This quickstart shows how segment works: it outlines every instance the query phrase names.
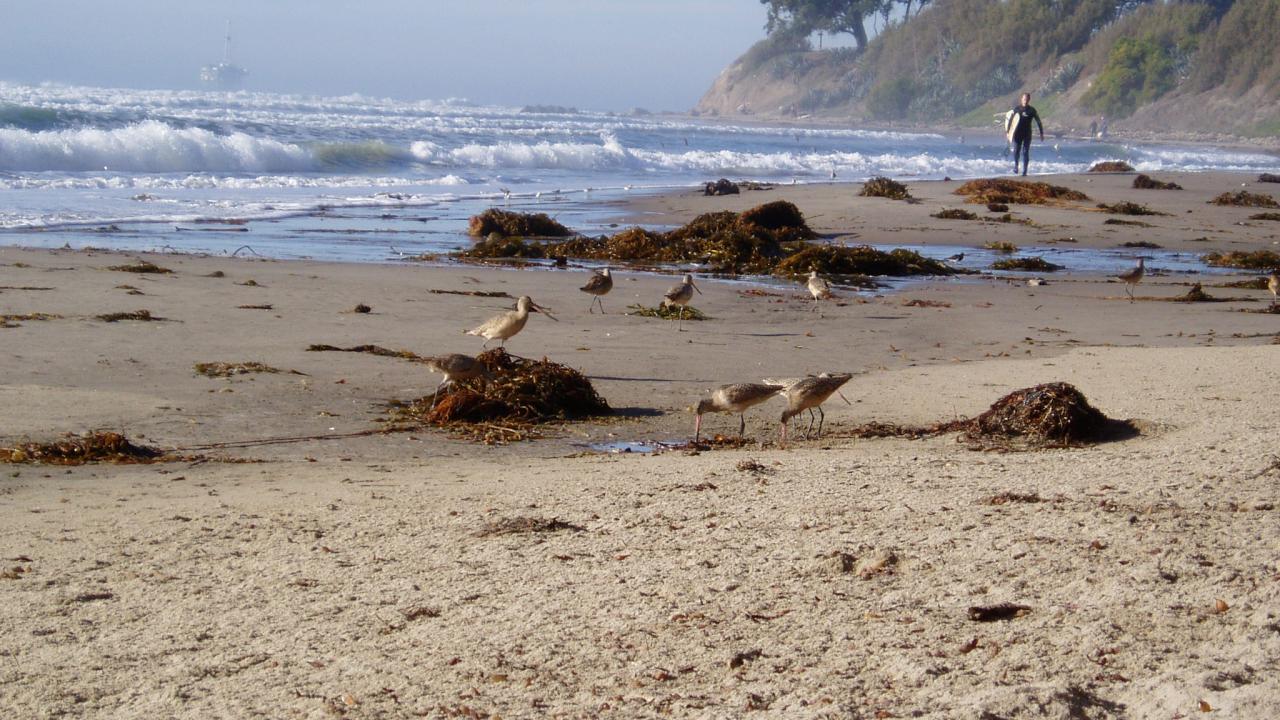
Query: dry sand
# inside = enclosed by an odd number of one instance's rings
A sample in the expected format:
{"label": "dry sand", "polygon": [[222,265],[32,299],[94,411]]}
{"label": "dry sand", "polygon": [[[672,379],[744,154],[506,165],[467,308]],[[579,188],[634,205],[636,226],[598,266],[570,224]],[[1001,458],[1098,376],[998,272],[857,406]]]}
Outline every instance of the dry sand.
{"label": "dry sand", "polygon": [[[356,265],[154,256],[172,275],[137,275],[104,269],[129,260],[120,254],[0,249],[0,315],[55,314],[0,329],[0,443],[107,427],[153,445],[258,462],[76,467],[0,465],[0,710],[10,717],[859,717],[1143,718],[1280,716],[1280,529],[1277,518],[1280,316],[1239,311],[1266,307],[1266,292],[1209,287],[1232,303],[1125,302],[1120,283],[1072,272],[1035,289],[1001,280],[931,281],[877,296],[852,296],[812,314],[799,289],[754,296],[749,285],[704,280],[694,304],[714,318],[677,334],[670,323],[617,314],[628,303],[654,304],[673,278],[621,271],[604,316],[587,314],[582,272]],[[1173,213],[1118,232],[1086,208],[1014,208],[1037,227],[932,220],[928,213],[961,205],[943,182],[913,185],[920,204],[854,197],[850,186],[791,187],[721,199],[677,194],[639,200],[627,211],[652,223],[678,224],[697,212],[793,198],[821,230],[859,242],[975,245],[993,239],[1034,246],[1062,236],[1098,248],[1137,238],[1196,252],[1273,247],[1280,224],[1244,220],[1256,210],[1210,207],[1205,200],[1250,178],[1182,174],[1183,193],[1128,190],[1129,175],[1055,178],[1102,201],[1136,200]],[[374,344],[426,353],[478,351],[481,340],[460,333],[511,303],[428,290],[502,290],[554,308],[559,324],[535,314],[509,350],[582,368],[622,418],[553,429],[549,439],[498,447],[480,446],[434,431],[338,438],[376,427],[388,400],[421,397],[439,381],[414,363],[362,354],[305,352],[308,344]],[[870,420],[923,423],[975,414],[1012,389],[1060,379],[1074,384],[1109,416],[1139,420],[1140,436],[1085,449],[1002,454],[969,451],[951,435],[923,440],[854,440],[841,433]],[[778,402],[748,412],[748,433],[765,444],[698,454],[614,455],[584,452],[591,442],[680,439],[693,424],[682,408],[719,383],[828,370],[860,372],[827,409],[829,437],[776,448]],[[210,379],[193,373],[194,362],[263,362],[289,372]],[[1018,618],[977,623],[968,609],[1010,602],[1029,608]],[[1181,295],[1189,277],[1148,277],[1139,296]],[[323,435],[329,440],[202,450],[212,443]],[[103,323],[95,315],[143,308],[168,321]],[[736,417],[710,416],[711,431],[736,431]]]}

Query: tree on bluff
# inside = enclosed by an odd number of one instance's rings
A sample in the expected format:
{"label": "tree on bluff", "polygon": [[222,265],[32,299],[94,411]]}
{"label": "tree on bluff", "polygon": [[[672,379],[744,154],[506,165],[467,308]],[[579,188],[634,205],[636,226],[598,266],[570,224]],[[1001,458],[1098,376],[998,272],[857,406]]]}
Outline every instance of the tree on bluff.
{"label": "tree on bluff", "polygon": [[866,19],[878,13],[889,15],[895,3],[904,5],[909,16],[912,3],[922,5],[929,0],[760,0],[768,9],[766,28],[770,34],[781,33],[805,35],[814,32],[824,32],[850,34],[855,38],[859,52],[867,47],[868,39],[864,24]]}

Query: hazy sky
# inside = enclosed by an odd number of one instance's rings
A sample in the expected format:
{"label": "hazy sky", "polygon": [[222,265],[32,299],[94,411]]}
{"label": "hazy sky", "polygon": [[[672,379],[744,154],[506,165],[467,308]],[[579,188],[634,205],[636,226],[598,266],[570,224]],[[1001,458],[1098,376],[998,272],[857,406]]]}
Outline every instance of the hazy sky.
{"label": "hazy sky", "polygon": [[223,0],[0,0],[0,80],[145,88],[197,88],[199,65],[221,60],[226,20],[232,23],[233,61],[251,70],[246,89],[328,95],[355,93],[411,99],[467,98],[480,103],[571,105],[586,109],[684,110],[693,106],[721,69],[764,35],[765,7],[753,0]]}

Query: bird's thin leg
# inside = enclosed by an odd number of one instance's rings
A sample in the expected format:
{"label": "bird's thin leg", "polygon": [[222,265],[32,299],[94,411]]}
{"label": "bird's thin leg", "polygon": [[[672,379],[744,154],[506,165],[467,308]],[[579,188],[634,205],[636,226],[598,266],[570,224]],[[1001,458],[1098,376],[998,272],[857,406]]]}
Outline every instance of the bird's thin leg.
{"label": "bird's thin leg", "polygon": [[595,300],[594,296],[589,306],[589,314],[593,314],[594,312]]}
{"label": "bird's thin leg", "polygon": [[697,443],[700,438],[700,429],[702,418],[700,414],[695,416],[695,435],[694,442]]}
{"label": "bird's thin leg", "polygon": [[823,425],[825,418],[825,414],[820,405],[817,409],[819,416],[818,432],[817,434],[818,438],[821,438],[823,429]]}
{"label": "bird's thin leg", "polygon": [[601,312],[602,315],[607,314],[603,307],[602,298],[598,296],[597,295],[596,299],[599,305]]}
{"label": "bird's thin leg", "polygon": [[434,392],[432,402],[429,410],[433,410],[437,403],[439,399],[440,394],[442,390],[449,382],[447,378],[437,386],[435,393]]}
{"label": "bird's thin leg", "polygon": [[740,422],[739,437],[743,437],[745,432],[745,415],[743,412],[740,416]]}
{"label": "bird's thin leg", "polygon": [[812,433],[815,417],[814,412],[811,407],[809,410],[809,415],[810,421],[806,429],[805,434],[805,438],[808,439],[812,437]]}

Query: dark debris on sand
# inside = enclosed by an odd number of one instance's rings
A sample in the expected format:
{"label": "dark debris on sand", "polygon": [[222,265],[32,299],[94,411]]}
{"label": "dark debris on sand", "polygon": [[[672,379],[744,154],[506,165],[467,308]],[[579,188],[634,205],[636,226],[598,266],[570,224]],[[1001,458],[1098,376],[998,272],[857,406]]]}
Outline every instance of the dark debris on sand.
{"label": "dark debris on sand", "polygon": [[518,213],[494,208],[490,208],[469,219],[468,234],[474,237],[487,238],[495,234],[501,237],[567,237],[572,233],[563,225],[544,213]]}
{"label": "dark debris on sand", "polygon": [[931,217],[939,219],[958,220],[975,220],[978,216],[973,212],[957,208],[947,208],[931,214]]}
{"label": "dark debris on sand", "polygon": [[499,347],[482,353],[476,357],[486,368],[490,377],[447,386],[437,400],[432,394],[394,407],[394,412],[399,418],[448,429],[471,439],[491,444],[521,440],[536,437],[538,425],[613,415],[613,411],[585,376],[576,370],[547,360],[533,360],[509,354]]}
{"label": "dark debris on sand", "polygon": [[883,176],[877,176],[866,181],[857,195],[867,197],[882,197],[897,200],[911,200],[912,197],[906,185],[902,183]]}
{"label": "dark debris on sand", "polygon": [[88,463],[141,464],[191,459],[169,455],[155,448],[133,444],[123,434],[107,431],[99,431],[81,435],[70,435],[61,440],[48,443],[28,442],[5,448],[0,448],[0,462],[60,465],[82,465]]}
{"label": "dark debris on sand", "polygon": [[1103,161],[1094,164],[1088,171],[1090,173],[1120,173],[1133,172],[1136,168],[1123,161]]}
{"label": "dark debris on sand", "polygon": [[960,185],[954,192],[967,198],[967,202],[981,204],[997,203],[1004,204],[1061,204],[1067,202],[1089,201],[1088,195],[1065,187],[1052,185],[1043,182],[1021,181],[1001,178],[972,180]]}
{"label": "dark debris on sand", "polygon": [[1240,191],[1222,193],[1209,202],[1216,205],[1223,206],[1255,207],[1272,208],[1280,208],[1280,204],[1270,195],[1249,192],[1242,190]]}
{"label": "dark debris on sand", "polygon": [[1214,252],[1204,255],[1201,259],[1210,266],[1258,270],[1265,270],[1280,268],[1280,254],[1270,250],[1260,250],[1256,251],[1244,251]]}
{"label": "dark debris on sand", "polygon": [[581,532],[586,531],[585,527],[555,518],[516,516],[518,517],[501,518],[486,522],[483,528],[477,533],[478,537],[524,534],[547,533],[564,531]]}
{"label": "dark debris on sand", "polygon": [[1139,174],[1134,179],[1132,185],[1134,189],[1183,190],[1183,188],[1178,184],[1174,182],[1166,182],[1156,180],[1145,174]]}
{"label": "dark debris on sand", "polygon": [[1062,266],[1049,262],[1039,257],[1017,257],[1001,259],[994,262],[991,267],[996,270],[1013,271],[1048,272],[1055,272],[1064,268]]}
{"label": "dark debris on sand", "polygon": [[121,312],[109,313],[95,316],[98,320],[109,323],[124,321],[157,322],[166,322],[166,318],[153,315],[149,310],[143,309],[131,312]]}
{"label": "dark debris on sand", "polygon": [[1106,212],[1114,214],[1146,216],[1151,216],[1168,215],[1168,213],[1153,210],[1144,205],[1127,201],[1110,204],[1100,203],[1096,207]]}
{"label": "dark debris on sand", "polygon": [[144,274],[170,274],[174,272],[171,269],[165,268],[148,261],[138,261],[131,264],[111,266],[107,268],[108,270]]}

